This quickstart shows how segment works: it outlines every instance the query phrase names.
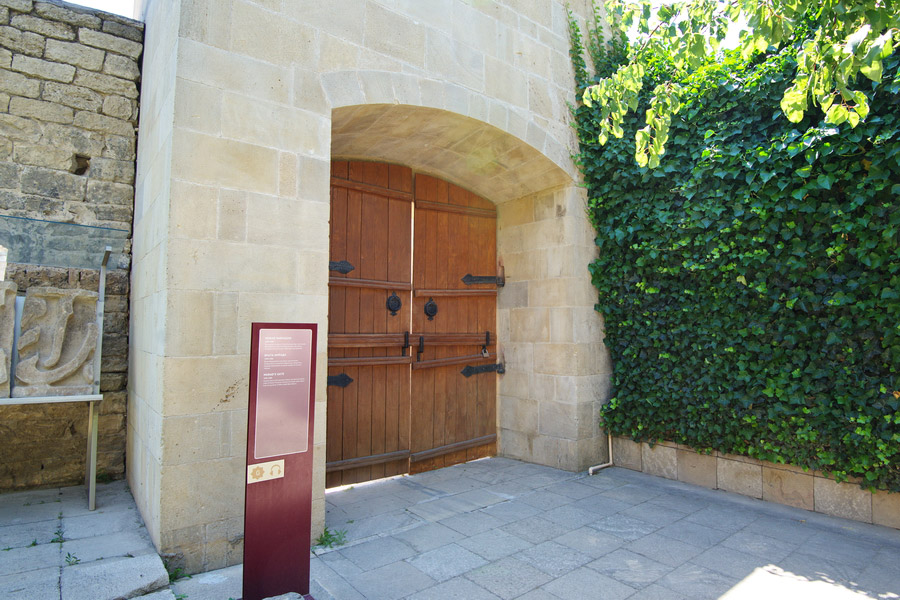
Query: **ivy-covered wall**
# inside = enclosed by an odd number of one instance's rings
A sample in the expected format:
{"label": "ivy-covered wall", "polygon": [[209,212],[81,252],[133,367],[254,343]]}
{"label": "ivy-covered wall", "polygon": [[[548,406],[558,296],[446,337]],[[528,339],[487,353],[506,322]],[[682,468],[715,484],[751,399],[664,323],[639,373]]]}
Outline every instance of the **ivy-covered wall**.
{"label": "ivy-covered wall", "polygon": [[[859,125],[826,126],[811,119],[792,125],[777,104],[795,69],[795,48],[788,47],[745,63],[736,55],[706,66],[680,83],[690,90],[686,104],[673,122],[665,155],[657,169],[638,168],[634,158],[634,137],[640,119],[632,117],[623,137],[598,146],[597,108],[574,108],[581,147],[579,159],[589,191],[591,218],[596,229],[599,257],[590,267],[606,326],[606,341],[614,360],[614,397],[603,410],[601,424],[613,433],[641,441],[661,440],[825,471],[840,479],[855,476],[871,487],[900,491],[900,110],[900,81],[896,56],[885,62],[884,80],[871,88],[871,114]],[[607,75],[624,53],[623,41],[603,45],[596,34],[588,36],[587,52],[575,30],[573,48],[579,91],[593,80],[582,58],[586,52],[600,75]],[[667,76],[666,60],[661,57],[650,78]],[[636,113],[642,119],[648,99]]]}

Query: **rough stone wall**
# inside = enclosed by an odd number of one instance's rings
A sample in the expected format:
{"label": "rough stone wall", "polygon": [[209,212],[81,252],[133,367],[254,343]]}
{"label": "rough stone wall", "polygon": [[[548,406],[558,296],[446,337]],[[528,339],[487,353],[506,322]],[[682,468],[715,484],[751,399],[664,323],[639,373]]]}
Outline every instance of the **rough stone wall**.
{"label": "rough stone wall", "polygon": [[[140,73],[139,60],[143,50],[143,23],[64,3],[27,0],[0,0],[0,215],[96,226],[131,231]],[[0,407],[0,491],[29,487],[76,484],[83,480],[86,443],[87,409],[83,403]],[[128,308],[130,243],[120,261],[108,272],[101,384],[105,398],[100,408],[98,472],[102,477],[120,478],[124,475],[125,417],[128,347]],[[33,285],[97,291],[99,271],[9,263],[5,277],[17,283],[20,294]]]}

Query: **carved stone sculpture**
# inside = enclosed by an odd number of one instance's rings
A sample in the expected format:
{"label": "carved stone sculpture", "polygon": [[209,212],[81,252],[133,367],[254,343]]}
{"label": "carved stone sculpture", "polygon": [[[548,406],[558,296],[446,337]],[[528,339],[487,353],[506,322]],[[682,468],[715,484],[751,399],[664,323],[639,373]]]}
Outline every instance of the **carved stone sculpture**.
{"label": "carved stone sculpture", "polygon": [[8,398],[10,394],[10,373],[13,344],[15,317],[15,301],[17,289],[16,283],[12,281],[0,281],[0,398]]}
{"label": "carved stone sculpture", "polygon": [[91,394],[94,377],[93,355],[95,351],[98,333],[96,319],[97,293],[84,290],[67,290],[43,287],[35,287],[27,289],[18,344],[18,359],[15,376],[14,397],[52,396]]}

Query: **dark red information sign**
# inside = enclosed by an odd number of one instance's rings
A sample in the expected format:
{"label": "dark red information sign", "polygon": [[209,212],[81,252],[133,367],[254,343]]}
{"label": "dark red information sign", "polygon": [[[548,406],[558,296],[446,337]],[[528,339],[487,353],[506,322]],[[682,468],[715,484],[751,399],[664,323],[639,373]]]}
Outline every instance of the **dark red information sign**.
{"label": "dark red information sign", "polygon": [[291,592],[309,594],[312,470],[312,449],[315,391],[316,324],[254,323],[252,327],[245,513],[243,581],[243,600],[258,600]]}

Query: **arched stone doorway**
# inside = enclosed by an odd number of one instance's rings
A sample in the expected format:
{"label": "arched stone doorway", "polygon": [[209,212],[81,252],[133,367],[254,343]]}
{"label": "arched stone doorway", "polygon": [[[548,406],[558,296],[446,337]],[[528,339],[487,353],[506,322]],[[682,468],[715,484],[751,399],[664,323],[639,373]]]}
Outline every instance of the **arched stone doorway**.
{"label": "arched stone doorway", "polygon": [[489,200],[496,211],[497,261],[505,267],[506,285],[497,291],[496,351],[507,371],[497,379],[496,424],[499,454],[571,469],[583,468],[603,450],[595,413],[606,392],[608,365],[602,343],[601,322],[593,310],[594,292],[585,271],[594,253],[593,234],[585,216],[585,198],[568,173],[526,141],[482,121],[445,110],[400,104],[367,104],[335,108],[332,112],[332,159],[386,162],[405,165],[413,173],[438,177]]}

